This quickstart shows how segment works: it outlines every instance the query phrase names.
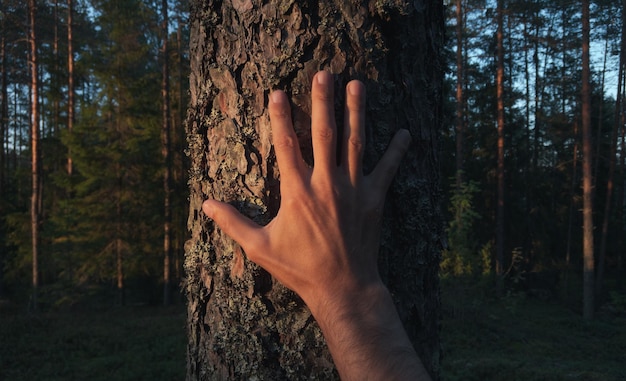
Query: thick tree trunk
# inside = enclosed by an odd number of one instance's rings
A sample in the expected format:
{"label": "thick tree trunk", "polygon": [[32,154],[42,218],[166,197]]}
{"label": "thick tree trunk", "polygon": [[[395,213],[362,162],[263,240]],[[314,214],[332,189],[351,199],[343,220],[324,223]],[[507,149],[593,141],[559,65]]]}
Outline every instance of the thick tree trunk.
{"label": "thick tree trunk", "polygon": [[188,380],[263,380],[334,379],[338,378],[318,326],[302,301],[247,259],[241,249],[202,215],[201,202],[208,197],[229,201],[260,224],[268,223],[277,212],[280,200],[279,176],[271,143],[271,130],[265,105],[270,89],[282,88],[292,97],[294,123],[305,159],[311,160],[310,129],[310,82],[315,72],[323,68],[335,74],[337,112],[343,112],[343,88],[350,79],[359,78],[366,84],[368,96],[366,171],[378,160],[394,132],[401,127],[411,130],[413,145],[388,196],[380,256],[381,273],[392,294],[409,335],[429,372],[437,379],[440,355],[438,322],[440,311],[439,287],[437,274],[442,240],[437,144],[439,136],[442,81],[443,5],[439,2],[426,1],[402,2],[271,2],[261,7],[248,0],[222,1],[196,0],[191,3],[191,104],[186,127],[191,160],[189,226],[192,236],[186,245],[186,291],[188,302]]}

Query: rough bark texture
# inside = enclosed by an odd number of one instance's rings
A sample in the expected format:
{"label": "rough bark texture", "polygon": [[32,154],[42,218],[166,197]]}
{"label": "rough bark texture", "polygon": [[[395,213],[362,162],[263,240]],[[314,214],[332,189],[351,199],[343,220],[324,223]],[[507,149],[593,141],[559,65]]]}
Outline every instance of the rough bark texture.
{"label": "rough bark texture", "polygon": [[350,79],[360,79],[366,83],[368,97],[366,171],[379,159],[393,133],[400,128],[410,129],[414,143],[388,195],[380,259],[381,273],[392,294],[409,335],[429,372],[438,379],[439,359],[439,323],[440,303],[437,273],[442,243],[442,224],[439,206],[439,170],[437,152],[443,65],[440,53],[443,41],[443,5],[436,1],[301,1],[275,1],[265,4],[249,0],[216,1],[196,0],[191,2],[191,103],[187,121],[188,153],[191,159],[189,226],[192,238],[187,242],[185,263],[188,306],[188,380],[263,380],[334,379],[338,378],[318,326],[300,299],[247,259],[241,249],[202,215],[201,202],[208,197],[228,201],[262,225],[271,220],[279,208],[279,175],[274,156],[266,100],[271,89],[281,88],[291,95],[294,122],[305,158],[311,163],[309,100],[311,77],[321,68],[335,73],[336,109],[343,112],[343,88]]}

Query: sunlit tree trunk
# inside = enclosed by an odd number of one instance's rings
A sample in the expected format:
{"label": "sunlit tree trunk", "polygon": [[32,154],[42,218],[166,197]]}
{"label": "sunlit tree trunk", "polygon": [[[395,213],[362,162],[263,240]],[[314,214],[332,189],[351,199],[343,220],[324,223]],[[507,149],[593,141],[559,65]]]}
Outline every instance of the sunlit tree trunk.
{"label": "sunlit tree trunk", "polygon": [[38,306],[39,269],[38,264],[39,247],[40,211],[40,169],[39,124],[39,100],[38,89],[39,85],[38,70],[37,44],[35,23],[36,17],[36,0],[29,0],[28,7],[29,13],[30,77],[31,83],[30,87],[31,97],[30,133],[31,151],[31,199],[30,212],[31,220],[32,270],[32,296],[31,305],[33,310],[37,310]]}
{"label": "sunlit tree trunk", "polygon": [[578,139],[579,130],[577,121],[575,121],[573,130],[574,142],[572,164],[571,182],[569,196],[568,222],[567,229],[567,237],[565,259],[565,266],[563,278],[563,288],[562,286],[563,296],[567,297],[569,293],[569,280],[571,268],[571,255],[572,247],[573,225],[576,201],[576,195],[578,172],[578,152],[579,148]]}
{"label": "sunlit tree trunk", "polygon": [[[67,0],[67,32],[68,54],[68,60],[67,64],[68,70],[68,116],[67,127],[68,133],[72,134],[75,117],[75,100],[74,71],[74,63],[73,38],[73,0]],[[73,166],[71,150],[68,149],[67,160],[67,172],[70,177],[73,173]]]}
{"label": "sunlit tree trunk", "polygon": [[583,145],[583,255],[584,259],[583,280],[583,315],[585,319],[592,319],[594,312],[594,245],[593,228],[592,177],[592,147],[591,124],[591,100],[590,77],[590,64],[589,43],[590,39],[589,0],[583,0],[582,5],[582,129],[583,135],[582,139]]}
{"label": "sunlit tree trunk", "polygon": [[171,211],[171,175],[172,169],[170,153],[171,149],[170,134],[170,105],[169,56],[168,45],[169,33],[169,29],[168,25],[169,21],[167,0],[163,0],[162,3],[162,59],[162,84],[161,88],[162,110],[161,148],[164,165],[163,183],[164,197],[164,235],[163,248],[164,252],[163,263],[163,273],[164,289],[163,304],[167,306],[171,303],[171,259],[172,255],[171,240],[171,226],[172,222]]}
{"label": "sunlit tree trunk", "polygon": [[504,119],[504,68],[503,33],[503,4],[502,0],[498,0],[497,13],[497,31],[496,35],[497,41],[497,56],[496,79],[497,105],[497,189],[496,224],[496,262],[497,290],[500,295],[503,291],[504,261],[504,212],[505,202],[504,198],[505,188],[504,139],[505,120]]}
{"label": "sunlit tree trunk", "polygon": [[316,71],[323,68],[335,74],[337,112],[343,112],[344,87],[351,78],[365,81],[368,97],[366,167],[369,171],[381,155],[395,130],[401,126],[410,129],[414,141],[387,199],[380,259],[381,275],[394,296],[400,316],[425,366],[436,380],[439,367],[439,290],[437,274],[443,226],[439,209],[438,139],[441,117],[443,9],[440,1],[368,3],[339,1],[266,2],[262,7],[250,1],[228,1],[196,0],[191,2],[191,101],[187,124],[190,159],[190,209],[189,226],[192,236],[186,245],[186,293],[188,301],[188,380],[319,380],[338,379],[319,328],[302,301],[246,258],[241,249],[202,215],[201,203],[207,197],[228,201],[262,225],[276,214],[279,204],[279,175],[274,156],[266,100],[271,89],[284,89],[291,97],[295,127],[305,159],[311,163],[310,126],[310,82]]}

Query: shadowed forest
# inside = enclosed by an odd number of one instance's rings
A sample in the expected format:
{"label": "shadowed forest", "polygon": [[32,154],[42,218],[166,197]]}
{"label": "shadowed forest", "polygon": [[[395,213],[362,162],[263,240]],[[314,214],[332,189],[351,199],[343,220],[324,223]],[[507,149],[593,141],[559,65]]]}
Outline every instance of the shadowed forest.
{"label": "shadowed forest", "polygon": [[[189,50],[188,1],[110,0],[3,0],[0,6],[0,307],[0,380],[125,379],[176,380],[184,378],[186,341],[184,302],[178,286],[184,281],[183,257],[187,231],[188,196],[185,124],[188,100]],[[625,4],[614,0],[592,0],[587,15],[581,2],[534,0],[445,0],[447,15],[445,113],[440,139],[440,164],[448,237],[441,264],[443,380],[626,380],[626,131],[625,108],[626,27]]]}

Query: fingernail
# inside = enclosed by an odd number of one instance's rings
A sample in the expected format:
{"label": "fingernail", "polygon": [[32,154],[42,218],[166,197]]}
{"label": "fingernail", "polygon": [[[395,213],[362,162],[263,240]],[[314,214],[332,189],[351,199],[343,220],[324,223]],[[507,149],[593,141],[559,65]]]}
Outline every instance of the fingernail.
{"label": "fingernail", "polygon": [[322,85],[326,85],[328,83],[329,79],[329,75],[328,73],[324,71],[319,71],[321,72],[318,72],[316,77],[318,84]]}
{"label": "fingernail", "polygon": [[279,92],[275,90],[270,95],[270,99],[272,103],[279,103],[280,101],[280,96]]}
{"label": "fingernail", "polygon": [[357,94],[356,87],[355,89],[355,84],[353,82],[349,82],[347,86],[349,94],[353,96],[356,96]]}
{"label": "fingernail", "polygon": [[202,209],[205,215],[206,215],[209,217],[211,217],[213,211],[212,202],[209,200],[205,200],[202,205]]}

